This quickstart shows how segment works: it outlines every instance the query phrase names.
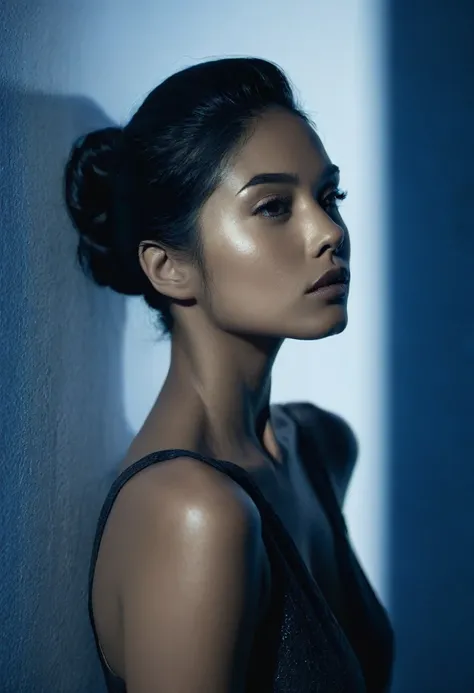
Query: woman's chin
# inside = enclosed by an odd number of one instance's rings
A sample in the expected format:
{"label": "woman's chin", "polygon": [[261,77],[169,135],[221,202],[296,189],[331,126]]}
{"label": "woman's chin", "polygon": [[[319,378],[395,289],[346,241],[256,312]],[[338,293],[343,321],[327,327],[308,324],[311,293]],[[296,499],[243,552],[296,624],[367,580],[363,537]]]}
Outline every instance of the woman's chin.
{"label": "woman's chin", "polygon": [[346,328],[348,321],[347,309],[339,305],[337,316],[334,311],[332,316],[321,316],[319,320],[308,321],[294,330],[294,334],[288,335],[291,338],[303,340],[316,340],[339,334]]}

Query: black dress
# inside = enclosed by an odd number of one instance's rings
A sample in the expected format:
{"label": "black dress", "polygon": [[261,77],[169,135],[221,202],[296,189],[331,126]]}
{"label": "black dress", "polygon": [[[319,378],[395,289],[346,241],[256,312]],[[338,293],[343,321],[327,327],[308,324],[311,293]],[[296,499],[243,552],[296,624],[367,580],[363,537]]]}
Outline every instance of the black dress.
{"label": "black dress", "polygon": [[89,615],[106,681],[108,693],[126,693],[125,683],[110,670],[101,651],[93,619],[91,598],[93,574],[103,531],[112,506],[120,490],[129,479],[146,467],[175,457],[186,456],[209,465],[231,477],[251,496],[262,517],[262,535],[271,565],[272,594],[267,616],[259,628],[250,659],[245,693],[386,693],[390,687],[394,654],[394,634],[386,611],[374,593],[353,552],[344,519],[325,468],[299,423],[311,415],[311,403],[272,405],[272,424],[284,457],[299,455],[305,462],[305,466],[334,531],[337,556],[341,572],[349,619],[345,632],[335,618],[316,581],[312,577],[285,527],[246,470],[232,462],[205,457],[191,451],[176,449],[154,452],[133,464],[117,477],[112,485],[101,510],[92,553],[89,581]]}

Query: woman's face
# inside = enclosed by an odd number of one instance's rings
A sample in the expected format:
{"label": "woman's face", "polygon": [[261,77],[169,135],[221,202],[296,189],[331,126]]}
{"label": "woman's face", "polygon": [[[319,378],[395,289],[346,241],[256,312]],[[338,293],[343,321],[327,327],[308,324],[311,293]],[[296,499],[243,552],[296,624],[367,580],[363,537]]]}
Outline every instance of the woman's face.
{"label": "woman's face", "polygon": [[[300,118],[285,110],[274,108],[260,118],[253,134],[233,160],[222,182],[203,207],[200,219],[204,261],[209,278],[208,301],[203,308],[212,322],[220,328],[234,333],[283,338],[314,339],[341,332],[347,324],[347,294],[307,293],[309,287],[331,268],[349,267],[350,247],[348,231],[337,209],[338,175],[315,132]],[[262,182],[255,178],[263,174],[284,174],[286,181]]]}

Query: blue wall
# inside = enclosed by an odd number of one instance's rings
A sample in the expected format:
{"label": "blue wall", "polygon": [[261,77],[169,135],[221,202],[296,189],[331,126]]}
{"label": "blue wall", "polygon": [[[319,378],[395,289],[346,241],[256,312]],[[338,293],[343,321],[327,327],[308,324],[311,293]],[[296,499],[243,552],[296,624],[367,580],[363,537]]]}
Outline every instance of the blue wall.
{"label": "blue wall", "polygon": [[394,691],[398,693],[469,693],[474,691],[474,296],[474,7],[473,1],[391,0],[387,19],[389,147],[389,201],[388,278],[391,303],[388,309],[390,445],[391,544],[390,549],[391,608],[397,633],[398,653]]}
{"label": "blue wall", "polygon": [[1,139],[0,330],[1,389],[0,406],[1,436],[0,535],[2,558],[0,565],[0,689],[1,693],[101,693],[103,681],[88,621],[86,595],[89,557],[99,509],[130,436],[123,413],[122,356],[124,300],[85,281],[75,265],[75,234],[65,214],[61,198],[61,173],[72,141],[83,131],[109,124],[108,119],[87,100],[33,92],[2,78],[0,92]]}
{"label": "blue wall", "polygon": [[[110,124],[108,117],[87,99],[31,89],[39,56],[25,53],[24,28],[36,21],[37,2],[0,4],[0,401],[1,441],[0,526],[0,692],[5,693],[101,693],[103,685],[87,617],[85,595],[90,548],[98,512],[116,464],[131,437],[123,416],[122,349],[125,312],[123,299],[84,281],[74,264],[75,237],[61,203],[61,173],[72,140],[80,133]],[[387,7],[388,157],[390,186],[387,320],[390,370],[387,375],[390,440],[390,610],[398,638],[394,693],[474,693],[474,428],[472,417],[474,334],[471,279],[474,254],[473,230],[474,8],[472,1],[392,0]],[[42,4],[41,20],[55,38],[54,3]],[[86,11],[73,39],[79,42],[89,26]],[[56,10],[64,20],[67,7],[56,2]],[[55,62],[51,82],[64,67]],[[41,57],[46,65],[53,53]]]}

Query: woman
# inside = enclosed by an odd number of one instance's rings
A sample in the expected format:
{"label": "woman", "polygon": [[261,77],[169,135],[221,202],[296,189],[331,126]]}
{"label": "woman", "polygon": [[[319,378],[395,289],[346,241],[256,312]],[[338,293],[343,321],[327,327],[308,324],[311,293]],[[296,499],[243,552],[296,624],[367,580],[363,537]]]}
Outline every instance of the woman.
{"label": "woman", "polygon": [[152,91],[124,129],[110,128],[88,134],[72,149],[65,176],[67,206],[80,235],[77,257],[96,282],[128,295],[143,295],[171,339],[171,364],[165,383],[141,430],[132,442],[102,509],[91,562],[89,607],[92,626],[110,692],[145,693],[238,693],[246,691],[299,693],[380,692],[388,690],[393,656],[392,632],[387,615],[371,589],[350,547],[341,508],[356,456],[356,440],[343,420],[307,402],[270,406],[271,368],[284,338],[318,339],[339,333],[346,327],[349,278],[349,237],[337,205],[346,196],[339,189],[339,171],[330,160],[309,119],[296,104],[288,80],[276,65],[260,59],[231,58],[198,64],[171,76]]}

